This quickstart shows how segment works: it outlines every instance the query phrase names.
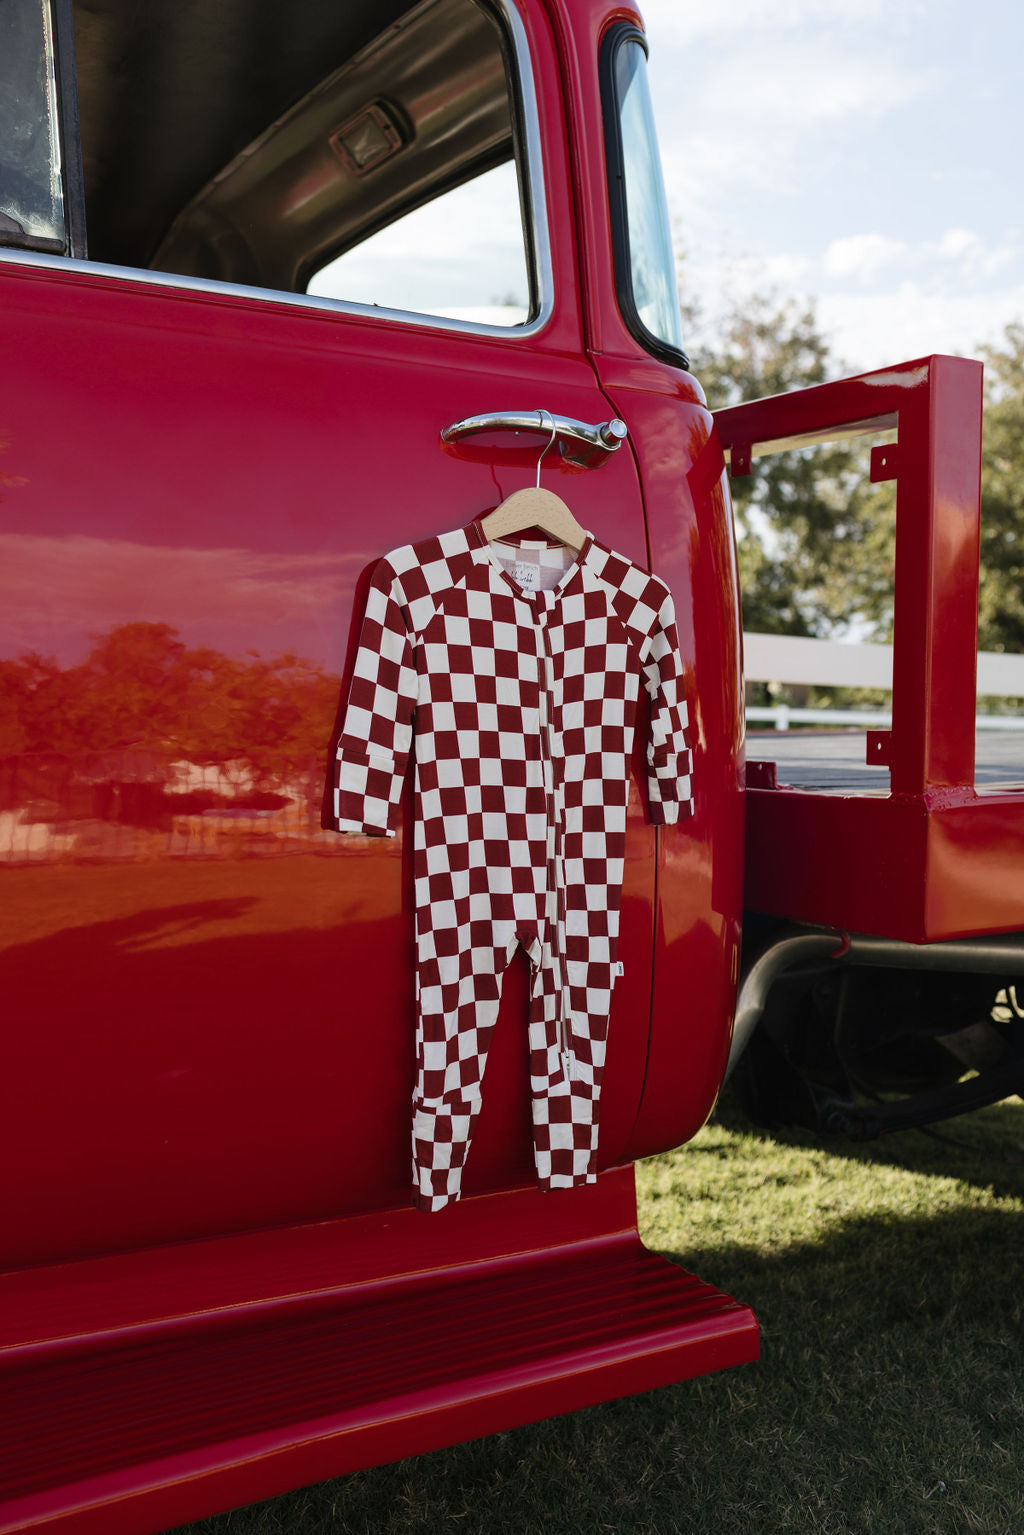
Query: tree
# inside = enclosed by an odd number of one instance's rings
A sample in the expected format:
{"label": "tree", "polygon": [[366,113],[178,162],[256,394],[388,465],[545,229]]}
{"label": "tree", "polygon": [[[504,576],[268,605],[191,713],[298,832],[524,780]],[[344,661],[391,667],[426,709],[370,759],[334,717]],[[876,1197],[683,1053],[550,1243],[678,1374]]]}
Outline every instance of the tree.
{"label": "tree", "polygon": [[1024,322],[1010,323],[1002,344],[981,349],[986,368],[985,405],[982,474],[981,575],[979,642],[982,649],[1024,653]]}
{"label": "tree", "polygon": [[[811,636],[843,635],[851,630],[860,636],[887,636],[891,625],[895,504],[892,485],[870,485],[867,445],[855,442],[821,446],[755,459],[752,475],[731,481],[737,531],[744,628],[750,631]],[[696,349],[693,362],[712,408],[818,384],[843,374],[818,326],[812,304],[802,305],[767,294],[752,294],[734,303],[717,333]]]}

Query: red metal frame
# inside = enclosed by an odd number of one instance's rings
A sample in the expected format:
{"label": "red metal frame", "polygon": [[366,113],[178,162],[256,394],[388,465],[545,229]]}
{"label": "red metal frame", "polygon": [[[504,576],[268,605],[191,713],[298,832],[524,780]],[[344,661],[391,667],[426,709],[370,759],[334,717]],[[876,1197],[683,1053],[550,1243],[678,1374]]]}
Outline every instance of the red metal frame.
{"label": "red metal frame", "polygon": [[1024,797],[1010,788],[980,792],[974,787],[982,381],[981,364],[955,357],[930,357],[833,383],[740,405],[716,412],[716,425],[735,475],[747,472],[756,446],[796,447],[864,431],[897,429],[897,442],[872,450],[872,478],[897,480],[892,730],[868,734],[868,760],[890,767],[889,795],[747,786],[746,907],[766,913],[921,942],[1024,927]]}

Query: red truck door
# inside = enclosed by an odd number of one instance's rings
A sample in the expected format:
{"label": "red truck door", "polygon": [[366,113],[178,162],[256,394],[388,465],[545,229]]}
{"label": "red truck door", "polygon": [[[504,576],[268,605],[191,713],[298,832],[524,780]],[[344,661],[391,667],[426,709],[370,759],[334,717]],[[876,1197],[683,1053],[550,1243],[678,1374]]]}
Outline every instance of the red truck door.
{"label": "red truck door", "polygon": [[[545,409],[596,425],[613,414],[584,355],[563,110],[550,38],[538,12],[497,22],[464,0],[448,0],[405,17],[326,78],[176,216],[152,260],[183,267],[166,275],[111,261],[68,262],[12,248],[1,261],[3,373],[3,651],[10,703],[0,848],[13,916],[4,927],[3,986],[8,1008],[27,1021],[8,1056],[5,1160],[21,1170],[9,1197],[3,1242],[8,1262],[23,1263],[407,1202],[413,1016],[409,813],[395,842],[339,838],[320,825],[331,738],[370,568],[386,550],[464,524],[534,478],[545,435],[505,430],[443,445],[441,428],[478,412]],[[495,209],[521,240],[522,316],[479,308],[479,297],[506,297],[486,276],[465,294],[477,315],[460,321],[282,292],[330,255],[324,213],[290,230],[289,208],[363,155],[388,154],[390,134],[410,134],[380,195],[389,214],[400,203],[402,153],[412,157],[404,196],[444,223],[443,190]],[[601,1145],[606,1163],[619,1159],[639,1104],[647,1048],[652,944],[653,837],[635,797],[624,905],[624,985],[617,991]],[[510,971],[468,1189],[529,1181],[522,966]],[[580,468],[549,452],[542,476],[603,541],[646,564],[645,521],[630,447]],[[86,179],[92,253],[142,257],[147,201],[171,176],[159,157],[137,208],[104,201],[127,173],[108,148]],[[97,130],[102,42],[83,9],[78,38],[83,131]],[[324,95],[340,133],[323,145]],[[420,303],[429,251],[408,286]],[[319,278],[342,293],[363,274]],[[382,292],[395,280],[387,253],[379,258]],[[363,228],[382,216],[359,203]],[[488,261],[485,239],[469,267]]]}
{"label": "red truck door", "polygon": [[[735,690],[721,657],[692,701],[707,765],[693,831],[657,838],[635,785],[629,815],[619,983],[613,998],[597,1183],[547,1195],[534,1189],[526,1076],[524,965],[509,971],[463,1193],[478,1195],[430,1216],[409,1207],[414,1042],[410,800],[395,840],[338,836],[323,818],[334,742],[371,569],[384,552],[467,523],[534,479],[544,437],[526,429],[539,409],[595,427],[612,416],[592,307],[604,206],[590,197],[604,166],[596,72],[603,4],[444,0],[147,7],[106,0],[41,4],[5,0],[19,48],[0,53],[0,865],[6,898],[0,952],[4,1024],[4,1217],[0,1237],[0,1530],[151,1532],[301,1484],[753,1358],[758,1338],[751,1312],[641,1246],[629,1158],[685,1139],[709,1110],[724,1062],[739,859],[732,830]],[[695,388],[671,363],[650,387],[681,407],[672,420],[640,407],[651,374],[608,365],[631,437],[615,452],[545,457],[541,476],[599,539],[674,584],[688,657],[697,625],[687,551],[694,550],[713,642],[730,624],[712,461],[699,505],[662,496],[656,548],[640,493],[686,469],[679,444],[708,431]],[[53,109],[38,140],[7,131],[20,57]],[[516,426],[442,440],[443,428],[489,411],[525,413]],[[75,202],[71,77],[80,103],[85,226]],[[660,975],[652,1050],[652,969]]]}

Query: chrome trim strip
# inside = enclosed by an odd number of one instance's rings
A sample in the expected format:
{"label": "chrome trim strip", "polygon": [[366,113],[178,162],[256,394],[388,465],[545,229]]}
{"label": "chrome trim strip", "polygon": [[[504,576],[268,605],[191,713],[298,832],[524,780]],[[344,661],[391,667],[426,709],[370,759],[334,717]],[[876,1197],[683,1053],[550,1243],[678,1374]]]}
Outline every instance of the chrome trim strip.
{"label": "chrome trim strip", "polygon": [[279,290],[224,282],[27,251],[0,248],[0,263],[126,280],[161,288],[282,305],[317,312],[347,314],[413,326],[509,340],[534,336],[546,326],[553,309],[553,281],[537,101],[525,29],[513,0],[493,0],[494,7],[507,27],[514,53],[524,133],[523,156],[527,181],[526,194],[538,290],[538,314],[522,326],[498,326]]}
{"label": "chrome trim strip", "polygon": [[513,0],[495,0],[496,7],[512,40],[524,130],[523,159],[527,183],[526,195],[530,218],[529,237],[532,243],[538,290],[538,315],[517,333],[533,333],[547,323],[553,308],[553,278],[539,113],[526,31]]}

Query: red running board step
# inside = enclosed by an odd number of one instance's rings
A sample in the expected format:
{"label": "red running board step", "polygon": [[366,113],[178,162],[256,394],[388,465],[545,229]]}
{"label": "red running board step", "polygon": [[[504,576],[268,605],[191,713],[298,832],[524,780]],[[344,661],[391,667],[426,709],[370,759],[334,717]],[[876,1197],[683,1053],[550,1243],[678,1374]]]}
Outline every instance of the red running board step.
{"label": "red running board step", "polygon": [[0,1531],[58,1530],[84,1535],[145,1535],[287,1489],[754,1359],[758,1351],[757,1325],[750,1310],[643,1247],[636,1233],[631,1169],[616,1169],[590,1188],[554,1195],[520,1192],[468,1200],[440,1216],[408,1211],[165,1249],[164,1262],[177,1277],[172,1296],[153,1252],[0,1277],[7,1349],[0,1348]]}

